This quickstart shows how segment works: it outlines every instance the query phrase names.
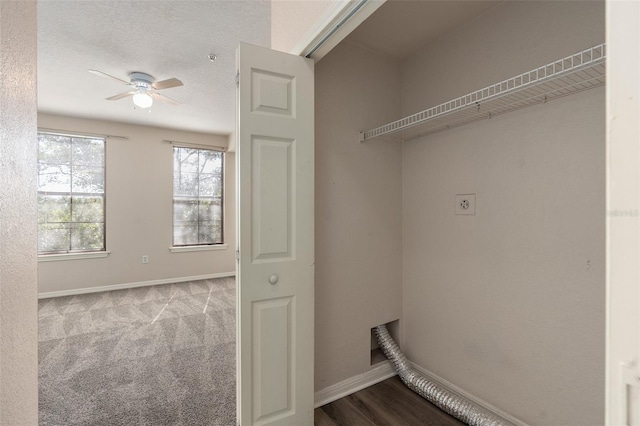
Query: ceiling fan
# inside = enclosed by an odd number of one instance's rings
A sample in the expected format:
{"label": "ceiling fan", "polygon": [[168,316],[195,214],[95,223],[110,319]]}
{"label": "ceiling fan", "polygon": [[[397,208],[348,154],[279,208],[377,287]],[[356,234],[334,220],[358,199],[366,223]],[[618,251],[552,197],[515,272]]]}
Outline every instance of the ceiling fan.
{"label": "ceiling fan", "polygon": [[134,105],[140,108],[148,108],[152,106],[154,99],[174,105],[180,105],[180,102],[156,92],[160,90],[182,86],[183,84],[178,78],[172,78],[160,81],[156,81],[151,75],[140,72],[131,72],[129,75],[130,81],[126,81],[97,70],[89,70],[89,72],[95,75],[113,80],[132,87],[131,91],[119,94],[106,98],[106,100],[117,100],[132,96]]}

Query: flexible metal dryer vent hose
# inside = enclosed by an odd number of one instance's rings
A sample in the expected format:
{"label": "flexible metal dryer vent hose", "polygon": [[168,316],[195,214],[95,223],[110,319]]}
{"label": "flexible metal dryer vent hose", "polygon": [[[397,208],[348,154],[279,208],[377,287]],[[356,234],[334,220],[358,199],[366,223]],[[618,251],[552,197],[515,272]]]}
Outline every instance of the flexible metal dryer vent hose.
{"label": "flexible metal dryer vent hose", "polygon": [[483,408],[464,398],[445,389],[441,386],[430,380],[413,368],[398,346],[390,335],[385,325],[381,325],[374,328],[378,343],[386,356],[390,360],[401,379],[407,387],[450,415],[471,426],[506,426],[510,424],[492,414]]}

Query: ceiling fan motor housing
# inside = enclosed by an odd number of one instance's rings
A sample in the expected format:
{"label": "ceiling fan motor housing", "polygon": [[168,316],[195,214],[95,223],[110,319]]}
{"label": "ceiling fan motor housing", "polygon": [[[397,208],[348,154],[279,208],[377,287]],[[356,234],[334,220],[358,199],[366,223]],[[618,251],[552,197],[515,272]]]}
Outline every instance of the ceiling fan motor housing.
{"label": "ceiling fan motor housing", "polygon": [[154,81],[153,77],[145,73],[139,72],[133,72],[129,74],[132,85],[138,88],[143,88],[147,89],[151,88]]}

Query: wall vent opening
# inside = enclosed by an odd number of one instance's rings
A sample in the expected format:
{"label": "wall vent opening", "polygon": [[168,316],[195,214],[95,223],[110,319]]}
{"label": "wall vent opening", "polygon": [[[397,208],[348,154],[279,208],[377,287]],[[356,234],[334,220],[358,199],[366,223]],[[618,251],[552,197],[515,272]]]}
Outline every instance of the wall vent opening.
{"label": "wall vent opening", "polygon": [[[379,347],[376,335],[374,331],[375,327],[370,329],[371,344],[370,365],[372,366],[384,361],[387,359],[383,352]],[[398,319],[384,324],[391,335],[396,342],[400,341],[399,337],[400,333],[399,326],[399,320]]]}

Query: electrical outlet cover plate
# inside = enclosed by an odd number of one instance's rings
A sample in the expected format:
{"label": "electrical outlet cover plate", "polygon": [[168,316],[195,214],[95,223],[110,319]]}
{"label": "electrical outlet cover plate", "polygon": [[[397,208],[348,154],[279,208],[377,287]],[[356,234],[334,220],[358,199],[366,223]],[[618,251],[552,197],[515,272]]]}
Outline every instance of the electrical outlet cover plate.
{"label": "electrical outlet cover plate", "polygon": [[476,205],[476,199],[475,194],[457,194],[455,197],[455,215],[475,215]]}

